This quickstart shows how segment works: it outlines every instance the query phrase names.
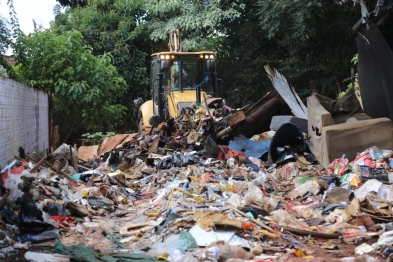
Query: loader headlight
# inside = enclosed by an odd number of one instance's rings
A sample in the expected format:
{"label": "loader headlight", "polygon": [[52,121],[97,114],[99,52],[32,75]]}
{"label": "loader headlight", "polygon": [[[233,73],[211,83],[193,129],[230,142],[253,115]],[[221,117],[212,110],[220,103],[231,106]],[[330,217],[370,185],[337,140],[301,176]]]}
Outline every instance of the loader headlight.
{"label": "loader headlight", "polygon": [[205,57],[205,59],[209,59],[209,55],[206,54]]}
{"label": "loader headlight", "polygon": [[165,59],[165,55],[160,55],[160,59],[163,59],[161,60]]}
{"label": "loader headlight", "polygon": [[209,58],[212,59],[214,59],[214,55],[212,53]]}
{"label": "loader headlight", "polygon": [[166,55],[165,58],[165,59],[169,60],[170,59],[170,55]]}

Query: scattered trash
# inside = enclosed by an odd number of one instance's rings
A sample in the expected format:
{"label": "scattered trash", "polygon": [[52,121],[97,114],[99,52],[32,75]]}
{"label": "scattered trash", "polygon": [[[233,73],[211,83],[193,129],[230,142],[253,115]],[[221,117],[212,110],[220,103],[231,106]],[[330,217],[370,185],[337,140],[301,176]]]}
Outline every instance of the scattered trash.
{"label": "scattered trash", "polygon": [[[301,120],[292,122],[293,116],[277,118],[273,126],[276,131],[267,131],[270,123],[258,123],[253,134],[246,127],[253,116],[273,114],[258,106],[276,107],[285,101],[274,94],[270,94],[246,111],[230,109],[223,100],[211,100],[209,106],[193,105],[181,111],[181,115],[159,125],[146,134],[121,134],[105,139],[100,146],[85,146],[77,149],[65,144],[43,157],[27,153],[23,159],[18,157],[3,169],[1,175],[2,187],[0,203],[0,257],[11,257],[23,252],[25,259],[31,261],[156,261],[160,260],[181,261],[293,261],[300,259],[333,259],[339,254],[343,261],[354,261],[358,258],[385,259],[393,252],[392,216],[393,184],[393,151],[380,149],[374,146],[360,150],[353,158],[341,154],[326,165],[317,162],[307,148],[304,123],[312,124],[314,115],[306,114],[304,104],[297,104],[298,96],[293,93],[285,98]],[[278,85],[279,72],[268,69],[273,84]],[[40,245],[51,246],[50,253]]]}

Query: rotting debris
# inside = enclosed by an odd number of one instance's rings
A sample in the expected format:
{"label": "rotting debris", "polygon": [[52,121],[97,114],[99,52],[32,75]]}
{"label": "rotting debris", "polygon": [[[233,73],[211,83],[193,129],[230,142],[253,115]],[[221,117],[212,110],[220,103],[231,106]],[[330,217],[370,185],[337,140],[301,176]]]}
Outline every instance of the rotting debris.
{"label": "rotting debris", "polygon": [[[344,261],[382,261],[391,258],[393,237],[392,207],[393,203],[393,148],[366,147],[349,160],[342,152],[326,166],[320,165],[308,147],[309,134],[304,134],[301,126],[291,123],[283,123],[274,131],[231,137],[222,121],[225,117],[219,107],[210,109],[184,110],[182,116],[171,120],[171,132],[168,136],[168,123],[161,124],[147,135],[123,134],[108,138],[99,146],[80,147],[78,151],[65,143],[51,154],[41,158],[27,154],[22,158],[17,157],[1,171],[3,192],[0,202],[2,220],[0,224],[1,256],[8,259],[22,252],[26,260],[31,261],[293,261],[304,259],[323,261],[334,259]],[[213,138],[206,125],[212,118],[216,123],[218,133],[224,129],[222,137],[229,136],[230,142],[226,145]],[[234,132],[237,124],[247,120],[247,111],[238,123],[232,124]],[[308,130],[316,131],[309,120]],[[299,114],[305,114],[301,104]]]}

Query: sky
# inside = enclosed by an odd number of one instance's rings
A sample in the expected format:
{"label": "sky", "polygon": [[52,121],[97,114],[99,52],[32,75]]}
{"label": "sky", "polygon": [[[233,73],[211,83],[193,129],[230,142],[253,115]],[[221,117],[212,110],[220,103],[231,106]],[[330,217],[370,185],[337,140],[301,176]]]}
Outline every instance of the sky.
{"label": "sky", "polygon": [[[13,0],[15,10],[19,21],[20,27],[23,32],[27,34],[33,32],[34,28],[32,20],[34,19],[37,24],[41,25],[45,28],[49,28],[49,22],[54,20],[53,9],[56,4],[56,0]],[[0,15],[6,18],[9,18],[9,9],[7,5],[7,0],[0,0]]]}

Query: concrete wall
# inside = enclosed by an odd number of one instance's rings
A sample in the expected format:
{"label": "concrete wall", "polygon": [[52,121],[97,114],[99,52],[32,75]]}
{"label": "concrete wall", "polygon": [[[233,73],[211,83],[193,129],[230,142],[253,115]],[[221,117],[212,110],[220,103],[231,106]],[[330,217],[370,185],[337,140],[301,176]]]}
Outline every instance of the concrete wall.
{"label": "concrete wall", "polygon": [[18,154],[18,148],[23,147],[26,153],[30,153],[34,152],[39,153],[48,148],[49,140],[48,102],[48,98],[46,94],[14,81],[0,77],[0,167],[3,168],[9,160],[13,160],[13,156]]}

